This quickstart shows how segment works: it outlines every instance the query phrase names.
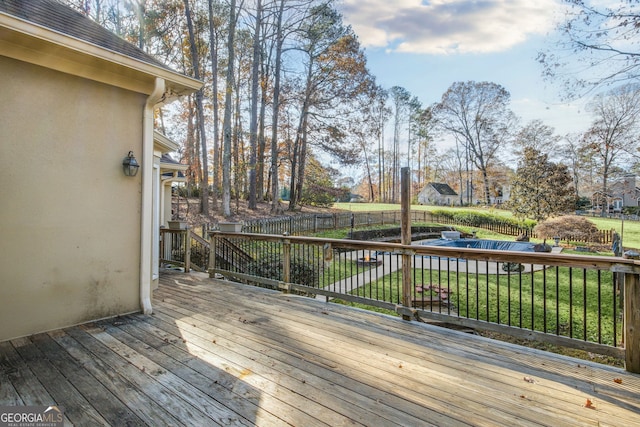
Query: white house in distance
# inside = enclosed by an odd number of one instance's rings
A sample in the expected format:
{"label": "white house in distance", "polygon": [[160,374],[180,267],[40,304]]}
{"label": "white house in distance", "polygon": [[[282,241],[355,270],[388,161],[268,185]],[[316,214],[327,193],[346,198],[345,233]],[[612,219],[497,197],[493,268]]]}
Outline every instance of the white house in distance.
{"label": "white house in distance", "polygon": [[418,203],[424,205],[441,205],[439,206],[448,205],[448,206],[455,205],[459,205],[460,201],[457,193],[446,183],[440,183],[430,182],[418,193],[417,198]]}
{"label": "white house in distance", "polygon": [[[151,312],[151,290],[157,278],[158,239],[161,216],[161,157],[174,146],[160,137],[154,138],[154,110],[161,105],[198,90],[202,83],[172,70],[82,15],[53,0],[1,0],[0,8],[0,88],[3,98],[0,108],[0,191],[3,207],[0,216],[0,341],[131,312]],[[141,166],[135,177],[124,174],[123,162],[130,152]]]}

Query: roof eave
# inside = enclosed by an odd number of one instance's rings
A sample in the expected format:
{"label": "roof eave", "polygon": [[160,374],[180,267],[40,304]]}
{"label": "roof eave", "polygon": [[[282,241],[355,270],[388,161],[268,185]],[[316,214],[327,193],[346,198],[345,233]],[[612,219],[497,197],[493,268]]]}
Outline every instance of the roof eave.
{"label": "roof eave", "polygon": [[153,136],[154,140],[154,146],[163,153],[175,152],[179,149],[180,145],[159,132],[154,130]]}
{"label": "roof eave", "polygon": [[165,68],[136,59],[127,56],[70,36],[0,11],[0,54],[9,57],[86,78],[147,94],[153,91],[153,82],[156,77],[164,79],[167,91],[162,101],[164,103],[172,101],[178,97],[196,92],[202,87],[203,82]]}

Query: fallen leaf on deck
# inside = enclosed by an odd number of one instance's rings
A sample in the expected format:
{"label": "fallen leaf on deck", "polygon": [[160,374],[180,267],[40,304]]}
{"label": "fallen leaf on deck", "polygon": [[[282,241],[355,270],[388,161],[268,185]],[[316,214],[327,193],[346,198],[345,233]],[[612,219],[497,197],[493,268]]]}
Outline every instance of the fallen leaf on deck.
{"label": "fallen leaf on deck", "polygon": [[596,409],[594,404],[593,403],[590,399],[587,399],[585,404],[584,407],[590,409]]}
{"label": "fallen leaf on deck", "polygon": [[613,381],[618,384],[622,384],[622,379],[620,378],[615,378]]}

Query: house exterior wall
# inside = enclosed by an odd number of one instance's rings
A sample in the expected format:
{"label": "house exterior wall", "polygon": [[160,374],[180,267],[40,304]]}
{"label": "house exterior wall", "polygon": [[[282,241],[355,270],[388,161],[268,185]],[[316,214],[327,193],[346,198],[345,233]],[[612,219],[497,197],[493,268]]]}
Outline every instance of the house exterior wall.
{"label": "house exterior wall", "polygon": [[125,177],[122,171],[122,160],[130,149],[142,161],[142,117],[145,95],[103,84],[0,56],[0,90],[4,100],[0,105],[0,192],[3,208],[0,214],[0,235],[2,239],[0,259],[0,341],[97,319],[140,310],[140,248],[141,176]]}
{"label": "house exterior wall", "polygon": [[623,206],[638,206],[638,196],[636,186],[636,175],[626,175],[623,180],[623,187],[621,196],[623,200]]}
{"label": "house exterior wall", "polygon": [[438,206],[447,205],[447,206],[454,205],[459,205],[459,196],[449,195],[443,195],[439,194],[436,190],[428,186],[422,189],[418,194],[417,199],[419,204],[426,205],[434,205]]}

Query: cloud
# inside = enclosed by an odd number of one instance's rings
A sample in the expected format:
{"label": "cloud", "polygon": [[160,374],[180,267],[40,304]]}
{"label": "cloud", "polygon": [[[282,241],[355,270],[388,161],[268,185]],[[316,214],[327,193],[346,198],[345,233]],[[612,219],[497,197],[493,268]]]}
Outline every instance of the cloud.
{"label": "cloud", "polygon": [[553,26],[554,14],[558,7],[557,0],[395,0],[343,0],[341,8],[346,22],[352,25],[363,46],[386,48],[394,52],[438,54],[473,53],[488,53],[505,51],[525,41],[530,35],[547,33]]}

